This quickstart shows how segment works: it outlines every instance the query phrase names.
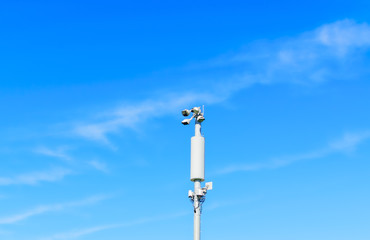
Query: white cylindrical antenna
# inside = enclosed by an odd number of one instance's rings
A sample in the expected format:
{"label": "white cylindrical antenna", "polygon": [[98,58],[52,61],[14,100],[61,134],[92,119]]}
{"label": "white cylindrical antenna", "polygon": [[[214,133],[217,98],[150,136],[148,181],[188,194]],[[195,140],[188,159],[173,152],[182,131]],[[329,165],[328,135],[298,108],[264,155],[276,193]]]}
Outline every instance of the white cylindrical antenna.
{"label": "white cylindrical antenna", "polygon": [[205,164],[204,155],[205,151],[204,146],[205,148],[205,142],[204,137],[203,137],[199,135],[195,135],[195,136],[191,138],[191,176],[190,180],[193,181],[197,180],[204,181],[204,172],[205,172],[204,168]]}

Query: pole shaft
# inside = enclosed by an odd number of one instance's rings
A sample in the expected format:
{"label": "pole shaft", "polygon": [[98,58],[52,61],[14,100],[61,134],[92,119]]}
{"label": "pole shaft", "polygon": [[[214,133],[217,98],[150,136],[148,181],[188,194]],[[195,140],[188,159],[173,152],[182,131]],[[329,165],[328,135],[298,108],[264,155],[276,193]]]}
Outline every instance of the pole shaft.
{"label": "pole shaft", "polygon": [[201,212],[200,203],[198,195],[199,191],[201,191],[201,185],[199,180],[196,180],[194,183],[194,223],[194,240],[200,240],[200,228]]}
{"label": "pole shaft", "polygon": [[195,127],[195,136],[201,136],[201,123],[197,121],[196,120]]}
{"label": "pole shaft", "polygon": [[200,212],[200,208],[197,208],[194,213],[194,240],[200,240],[200,220],[201,216]]}

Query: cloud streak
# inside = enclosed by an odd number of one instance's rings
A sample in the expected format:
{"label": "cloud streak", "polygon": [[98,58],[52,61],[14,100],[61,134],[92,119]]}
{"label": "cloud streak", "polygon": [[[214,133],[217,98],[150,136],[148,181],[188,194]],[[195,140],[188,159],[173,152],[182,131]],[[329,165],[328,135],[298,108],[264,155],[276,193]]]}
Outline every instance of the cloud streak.
{"label": "cloud streak", "polygon": [[54,168],[56,169],[51,169],[46,171],[42,171],[27,173],[19,175],[12,177],[0,177],[0,186],[3,185],[3,186],[10,185],[35,185],[41,182],[53,182],[58,181],[62,179],[66,176],[72,174],[72,171],[68,169],[58,168]]}
{"label": "cloud streak", "polygon": [[69,161],[72,159],[66,152],[67,148],[65,147],[60,147],[56,149],[52,149],[45,147],[39,147],[34,149],[34,152],[43,155],[58,158],[64,160]]}
{"label": "cloud streak", "polygon": [[256,84],[269,84],[284,83],[308,85],[313,84],[318,84],[333,80],[352,80],[356,77],[369,73],[368,67],[364,59],[370,48],[370,26],[366,23],[359,24],[354,21],[346,19],[332,23],[323,25],[312,31],[305,32],[296,37],[279,39],[272,41],[261,41],[247,46],[245,50],[233,55],[223,56],[193,67],[224,68],[227,76],[230,72],[238,73],[239,78],[239,82],[247,81]]}
{"label": "cloud streak", "polygon": [[[73,135],[110,145],[109,135],[116,134],[125,129],[135,129],[138,125],[154,118],[162,117],[167,114],[171,114],[186,106],[200,103],[209,105],[224,102],[237,92],[257,84],[266,85],[284,83],[306,85],[315,85],[334,80],[352,80],[359,76],[370,75],[370,70],[363,60],[370,48],[370,26],[366,23],[359,24],[351,20],[342,20],[330,24],[326,24],[312,31],[305,32],[296,37],[260,42],[248,45],[245,49],[236,54],[228,55],[190,66],[186,70],[211,70],[206,72],[213,72],[212,69],[217,69],[217,74],[210,74],[197,78],[203,78],[199,82],[206,83],[207,87],[191,92],[180,92],[162,95],[158,98],[135,103],[129,103],[112,109],[98,121],[89,121],[75,125],[72,130]],[[188,79],[182,81],[194,81]]]}
{"label": "cloud streak", "polygon": [[335,153],[347,153],[355,150],[358,145],[367,140],[370,139],[370,131],[367,131],[359,133],[347,133],[341,138],[330,143],[324,148],[317,150],[301,154],[287,156],[270,159],[269,161],[264,162],[260,163],[248,164],[236,164],[225,167],[219,170],[214,173],[216,175],[221,175],[230,174],[235,172],[250,171],[254,171],[266,169],[273,169],[286,166],[294,163],[300,161],[322,158]]}
{"label": "cloud streak", "polygon": [[[120,223],[112,224],[101,225],[72,231],[61,233],[56,234],[52,236],[39,239],[42,240],[56,240],[75,239],[98,232],[111,229],[122,228],[149,223],[162,221],[169,220],[185,216],[192,213],[189,211],[183,211],[172,214],[150,217],[145,217],[130,221]],[[211,205],[206,208],[211,211],[220,208],[234,205],[243,204],[255,201],[260,198],[252,198],[250,199],[243,199],[228,201],[217,202]]]}
{"label": "cloud streak", "polygon": [[164,115],[172,113],[182,107],[200,101],[207,103],[212,103],[221,100],[220,97],[216,98],[215,96],[208,94],[200,94],[184,93],[186,94],[173,95],[173,94],[158,100],[147,100],[140,103],[127,104],[112,110],[107,113],[101,121],[94,123],[79,124],[71,131],[76,135],[91,140],[93,140],[108,144],[109,142],[107,135],[119,132],[123,128],[135,129],[137,125],[146,121],[150,118],[157,118]]}
{"label": "cloud streak", "polygon": [[88,161],[87,164],[91,166],[97,170],[102,172],[107,173],[109,172],[109,170],[106,164],[103,162],[96,160],[91,160],[93,161]]}
{"label": "cloud streak", "polygon": [[151,217],[147,217],[134,220],[116,224],[101,225],[83,229],[76,230],[68,232],[56,234],[52,236],[43,238],[39,239],[41,240],[55,240],[74,239],[87,235],[102,231],[111,229],[128,227],[147,223],[168,220],[173,219],[175,218],[184,216],[189,214],[188,210],[183,212],[179,212],[174,214],[157,216]]}
{"label": "cloud streak", "polygon": [[58,204],[48,205],[42,205],[26,211],[25,212],[6,217],[0,218],[0,224],[10,224],[18,222],[34,216],[49,212],[58,211],[60,211],[66,208],[68,208],[82,206],[93,204],[99,202],[108,198],[110,198],[110,196],[104,195],[98,195],[100,196],[95,196],[87,198],[82,200],[71,202]]}

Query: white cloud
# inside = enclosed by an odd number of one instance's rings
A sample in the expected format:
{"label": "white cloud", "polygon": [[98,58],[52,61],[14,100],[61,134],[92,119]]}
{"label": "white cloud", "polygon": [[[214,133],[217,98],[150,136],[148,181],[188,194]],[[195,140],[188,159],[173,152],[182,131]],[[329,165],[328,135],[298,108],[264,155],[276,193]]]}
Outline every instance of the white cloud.
{"label": "white cloud", "polygon": [[329,145],[329,149],[332,151],[339,151],[346,152],[355,150],[358,145],[360,144],[364,141],[370,138],[370,131],[363,131],[365,132],[357,133],[347,133],[340,139],[336,141],[331,142]]}
{"label": "white cloud", "polygon": [[105,163],[97,160],[94,160],[86,162],[91,166],[97,170],[102,171],[100,172],[108,173],[109,171],[109,170]]}
{"label": "white cloud", "polygon": [[366,23],[359,24],[351,20],[343,20],[332,23],[323,25],[312,31],[305,32],[295,37],[278,39],[271,41],[262,41],[246,46],[246,49],[236,54],[222,56],[218,58],[191,67],[200,68],[221,68],[225,69],[224,78],[228,79],[232,72],[232,76],[237,76],[242,81],[251,81],[252,78],[254,83],[263,84],[285,83],[314,84],[332,80],[354,80],[356,76],[360,76],[364,74],[369,75],[368,67],[363,60],[370,48],[370,26]]}
{"label": "white cloud", "polygon": [[[308,85],[319,84],[332,80],[352,80],[359,76],[370,75],[368,68],[363,61],[365,54],[370,50],[370,27],[367,23],[359,24],[350,20],[342,20],[330,24],[326,24],[312,31],[305,32],[296,37],[261,42],[247,46],[246,50],[236,54],[224,56],[191,66],[187,70],[217,68],[217,74],[205,75],[199,82],[207,82],[207,88],[200,89],[197,83],[193,92],[187,91],[162,95],[155,99],[134,103],[129,103],[117,108],[113,108],[99,121],[86,121],[86,123],[76,125],[72,131],[76,135],[90,140],[94,140],[109,145],[109,134],[116,134],[123,129],[135,129],[138,125],[150,119],[164,116],[185,107],[195,104],[217,104],[230,98],[234,93],[257,84],[272,84],[283,83]],[[194,82],[194,79],[182,79],[182,81]],[[193,77],[197,79],[196,72]]]}
{"label": "white cloud", "polygon": [[202,94],[184,93],[186,94],[170,95],[157,100],[148,100],[138,103],[129,104],[113,109],[105,115],[103,120],[93,123],[89,123],[77,125],[72,131],[77,135],[92,140],[99,141],[103,143],[110,144],[107,135],[118,132],[123,128],[135,129],[139,123],[145,122],[150,118],[156,118],[167,114],[171,114],[175,111],[177,111],[183,107],[199,101],[206,103],[211,103],[222,100],[222,96],[217,97],[207,94]]}
{"label": "white cloud", "polygon": [[0,218],[0,224],[10,224],[18,222],[22,220],[24,220],[33,216],[42,214],[48,212],[56,211],[60,211],[66,208],[81,206],[83,206],[93,204],[109,198],[109,196],[105,195],[98,195],[100,196],[95,196],[91,197],[81,200],[72,202],[64,203],[49,205],[42,205],[26,211],[22,213],[17,214],[10,216]]}
{"label": "white cloud", "polygon": [[57,240],[74,239],[97,232],[110,229],[129,227],[131,226],[143,224],[153,222],[162,221],[184,216],[189,214],[189,211],[167,215],[163,215],[159,216],[142,218],[121,223],[104,225],[101,225],[88,228],[76,230],[68,232],[56,234],[52,236],[43,238],[39,239],[41,240]]}
{"label": "white cloud", "polygon": [[214,173],[216,175],[221,175],[228,174],[236,172],[245,171],[253,171],[267,169],[272,169],[281,167],[289,165],[299,161],[314,159],[322,158],[335,153],[346,153],[355,150],[358,145],[367,140],[370,139],[370,131],[367,131],[359,133],[346,133],[343,137],[339,139],[329,143],[325,148],[320,149],[301,154],[279,157],[271,159],[265,162],[249,164],[236,164],[225,167],[219,170]]}
{"label": "white cloud", "polygon": [[316,30],[317,40],[320,43],[327,46],[332,47],[338,50],[342,53],[346,53],[350,48],[359,47],[370,47],[370,26],[366,23],[358,24],[351,20],[347,20],[339,21],[332,24],[327,24],[321,27]]}
{"label": "white cloud", "polygon": [[57,181],[62,179],[66,176],[72,174],[71,170],[59,168],[55,168],[57,169],[51,169],[46,171],[42,171],[27,173],[12,177],[0,177],[0,185],[35,185],[39,183],[40,182],[52,182]]}
{"label": "white cloud", "polygon": [[64,160],[69,161],[72,159],[66,152],[68,148],[69,147],[60,147],[56,149],[52,149],[42,146],[34,149],[34,152],[40,154],[44,155],[58,158]]}
{"label": "white cloud", "polygon": [[[96,226],[67,232],[55,234],[55,235],[39,239],[42,240],[57,240],[76,239],[80,237],[102,231],[111,229],[128,227],[143,224],[154,222],[169,220],[181,217],[188,215],[192,213],[191,211],[181,211],[183,212],[172,213],[174,214],[163,215],[151,217],[145,217],[125,222],[113,224],[109,224]],[[259,197],[257,198],[240,199],[236,200],[217,202],[207,207],[207,211],[210,210],[214,210],[222,207],[226,207],[234,205],[250,203],[255,201],[259,199]]]}

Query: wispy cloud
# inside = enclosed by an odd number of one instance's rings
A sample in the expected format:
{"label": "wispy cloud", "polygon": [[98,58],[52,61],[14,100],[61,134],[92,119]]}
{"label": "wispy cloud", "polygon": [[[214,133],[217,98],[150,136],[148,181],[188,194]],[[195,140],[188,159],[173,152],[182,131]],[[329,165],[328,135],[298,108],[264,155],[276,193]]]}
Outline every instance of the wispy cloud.
{"label": "wispy cloud", "polygon": [[231,71],[226,71],[226,75],[231,72],[239,77],[238,85],[244,81],[260,84],[290,83],[297,84],[316,84],[332,80],[353,80],[357,77],[370,72],[366,63],[368,61],[363,61],[370,49],[370,26],[366,23],[359,24],[351,20],[343,20],[332,23],[323,25],[312,31],[305,32],[295,37],[285,38],[269,41],[262,41],[246,46],[246,49],[236,54],[226,55],[203,63],[193,67],[223,68]]}
{"label": "wispy cloud", "polygon": [[108,173],[109,171],[109,170],[106,164],[103,162],[97,160],[94,160],[86,162],[91,166],[97,170],[102,171],[100,172]]}
{"label": "wispy cloud", "polygon": [[324,25],[316,30],[317,37],[317,41],[322,44],[327,46],[332,47],[338,50],[340,54],[345,54],[354,48],[361,47],[370,47],[370,27],[367,23],[357,24],[354,20],[345,20],[339,21],[332,24],[328,24]]}
{"label": "wispy cloud", "polygon": [[111,229],[128,227],[147,223],[167,220],[172,219],[179,217],[181,217],[189,214],[189,211],[179,212],[174,214],[157,216],[151,217],[147,217],[116,224],[101,225],[83,229],[76,230],[68,232],[56,234],[52,236],[43,238],[39,239],[41,240],[55,240],[74,239],[87,235],[91,234],[105,230]]}
{"label": "wispy cloud", "polygon": [[77,135],[92,140],[99,141],[108,144],[109,142],[107,135],[118,132],[123,128],[135,129],[139,123],[145,122],[150,118],[156,118],[168,114],[170,114],[182,107],[200,101],[207,103],[212,103],[221,99],[209,94],[202,94],[184,93],[176,96],[172,94],[157,100],[148,100],[138,103],[127,104],[123,106],[113,109],[104,115],[104,119],[103,120],[93,123],[78,124],[72,131]]}
{"label": "wispy cloud", "polygon": [[42,146],[41,146],[34,149],[34,152],[43,155],[53,157],[68,161],[70,161],[72,158],[65,152],[70,148],[63,146],[65,147],[61,147],[54,149],[49,148]]}
{"label": "wispy cloud", "polygon": [[0,185],[35,185],[39,183],[40,182],[54,182],[62,179],[66,176],[72,174],[72,171],[68,169],[58,168],[54,168],[56,169],[52,169],[45,171],[41,171],[22,174],[12,177],[0,177]]}
{"label": "wispy cloud", "polygon": [[[248,45],[245,49],[236,54],[227,55],[201,63],[194,64],[189,69],[198,69],[217,68],[217,75],[213,74],[207,75],[200,81],[207,82],[207,87],[202,90],[198,88],[193,92],[180,92],[168,94],[162,94],[156,98],[139,102],[129,103],[110,110],[98,121],[88,121],[77,125],[72,129],[73,134],[87,139],[101,142],[110,145],[109,135],[118,133],[123,129],[135,129],[140,124],[145,122],[149,119],[157,118],[194,104],[215,104],[226,101],[237,92],[257,84],[274,84],[283,83],[307,85],[318,84],[332,80],[352,80],[359,76],[370,75],[370,70],[363,60],[370,48],[370,26],[366,23],[357,23],[351,20],[342,20],[330,24],[326,24],[312,31],[305,32],[295,37],[255,43]],[[188,78],[183,81],[192,81]]]}
{"label": "wispy cloud", "polygon": [[21,213],[10,216],[8,216],[0,218],[0,224],[10,224],[18,222],[34,216],[49,212],[58,211],[60,211],[64,209],[73,207],[84,206],[96,203],[111,197],[112,196],[104,195],[100,195],[96,196],[93,196],[82,200],[71,202],[57,204],[49,205],[42,205],[26,211]]}
{"label": "wispy cloud", "polygon": [[[172,214],[150,217],[145,217],[125,222],[113,224],[101,225],[82,229],[56,234],[51,236],[39,239],[41,240],[57,240],[74,239],[98,232],[111,229],[128,227],[138,225],[154,222],[169,220],[185,216],[191,214],[193,211],[183,211]],[[208,207],[207,205],[207,211],[211,211],[216,209],[240,204],[244,204],[256,201],[261,197],[254,197],[256,198],[241,199],[229,201],[216,202]]]}
{"label": "wispy cloud", "polygon": [[335,141],[333,141],[329,144],[328,149],[329,151],[334,152],[348,152],[356,150],[357,146],[366,140],[370,139],[370,131],[363,131],[365,132],[351,133],[347,133],[341,138]]}
{"label": "wispy cloud", "polygon": [[324,148],[312,151],[306,153],[273,158],[265,162],[248,164],[236,164],[224,167],[213,174],[217,175],[221,175],[228,174],[236,172],[245,171],[253,171],[265,169],[272,169],[281,167],[289,165],[299,161],[321,158],[325,157],[331,154],[338,153],[347,153],[355,150],[358,145],[367,140],[370,139],[370,131],[367,131],[359,133],[347,133],[341,138],[330,143]]}

